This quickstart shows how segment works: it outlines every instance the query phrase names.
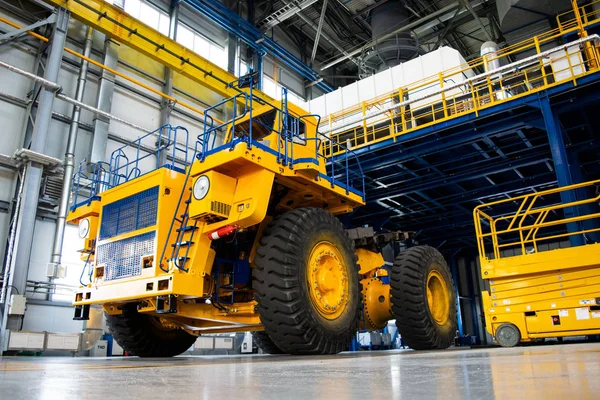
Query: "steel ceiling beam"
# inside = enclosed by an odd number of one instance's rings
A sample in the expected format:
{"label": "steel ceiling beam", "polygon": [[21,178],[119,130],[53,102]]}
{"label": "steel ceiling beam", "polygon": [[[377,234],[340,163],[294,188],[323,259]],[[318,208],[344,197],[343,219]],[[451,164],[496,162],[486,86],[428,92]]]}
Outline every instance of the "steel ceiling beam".
{"label": "steel ceiling beam", "polygon": [[267,16],[256,24],[259,29],[264,32],[274,27],[295,15],[300,11],[305,9],[318,1],[319,0],[292,0],[279,9]]}
{"label": "steel ceiling beam", "polygon": [[311,63],[313,63],[315,59],[319,41],[320,39],[321,34],[326,13],[328,0],[324,0],[319,21],[312,52],[311,57]]}

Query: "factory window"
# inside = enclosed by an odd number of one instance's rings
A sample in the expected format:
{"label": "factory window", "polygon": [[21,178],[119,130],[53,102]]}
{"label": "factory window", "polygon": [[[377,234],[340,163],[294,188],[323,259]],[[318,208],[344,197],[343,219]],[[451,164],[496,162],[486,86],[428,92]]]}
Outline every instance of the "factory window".
{"label": "factory window", "polygon": [[184,46],[192,50],[196,53],[206,58],[216,65],[222,68],[227,68],[227,53],[224,48],[212,42],[205,37],[197,33],[188,27],[180,23],[177,29],[177,41]]}
{"label": "factory window", "polygon": [[[276,82],[272,79],[265,75],[263,78],[263,92],[277,100],[281,100],[282,96],[282,85]],[[289,89],[287,94],[288,102],[301,107],[305,109],[308,109],[306,101],[301,97],[297,95]]]}
{"label": "factory window", "polygon": [[138,0],[122,0],[123,2],[122,6],[125,12],[138,19],[145,24],[157,30],[163,34],[168,36],[169,26],[169,18],[168,14],[158,9],[152,5],[144,1]]}

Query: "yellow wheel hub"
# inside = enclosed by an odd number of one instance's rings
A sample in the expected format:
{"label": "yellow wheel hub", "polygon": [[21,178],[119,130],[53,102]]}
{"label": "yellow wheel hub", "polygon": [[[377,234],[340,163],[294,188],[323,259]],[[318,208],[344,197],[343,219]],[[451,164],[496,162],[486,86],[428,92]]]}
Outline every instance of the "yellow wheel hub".
{"label": "yellow wheel hub", "polygon": [[450,300],[449,290],[443,277],[440,272],[433,270],[428,274],[427,281],[427,298],[429,310],[433,318],[438,325],[444,325],[448,320],[450,309]]}
{"label": "yellow wheel hub", "polygon": [[323,241],[315,245],[310,254],[307,267],[307,281],[311,300],[317,312],[323,317],[330,320],[335,319],[342,315],[348,303],[349,287],[348,277],[342,256],[336,246],[329,242]]}

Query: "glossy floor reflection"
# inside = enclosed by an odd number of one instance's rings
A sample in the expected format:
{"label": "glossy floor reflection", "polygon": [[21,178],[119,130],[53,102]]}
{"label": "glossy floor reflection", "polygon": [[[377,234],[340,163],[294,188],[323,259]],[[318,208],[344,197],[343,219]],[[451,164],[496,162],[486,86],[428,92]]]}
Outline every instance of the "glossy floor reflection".
{"label": "glossy floor reflection", "polygon": [[600,395],[600,344],[566,344],[549,346],[469,350],[464,349],[430,352],[403,351],[347,353],[335,356],[319,357],[262,356],[216,356],[182,357],[166,360],[127,358],[94,359],[88,358],[0,358],[0,398],[13,400],[28,399],[157,399],[161,398],[226,399],[384,399],[388,398],[399,399],[598,399]]}

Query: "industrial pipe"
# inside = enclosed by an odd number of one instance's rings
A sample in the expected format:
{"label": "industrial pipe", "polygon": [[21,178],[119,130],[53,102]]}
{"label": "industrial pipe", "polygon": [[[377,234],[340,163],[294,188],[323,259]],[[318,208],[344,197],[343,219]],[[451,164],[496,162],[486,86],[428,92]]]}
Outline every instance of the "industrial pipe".
{"label": "industrial pipe", "polygon": [[496,57],[489,61],[487,55],[491,53],[492,57],[500,50],[498,44],[492,41],[485,41],[481,46],[480,50],[480,54],[484,61],[485,65],[484,64],[485,71],[491,71],[500,68],[500,60]]}
{"label": "industrial pipe", "polygon": [[[75,151],[81,111],[81,106],[75,105],[73,109],[68,137],[64,163],[63,185],[56,224],[53,249],[50,262],[58,266],[61,262],[61,257],[65,228],[74,169],[74,155]],[[83,100],[89,64],[84,58],[82,61],[77,83],[75,99],[80,102]],[[88,59],[92,48],[92,42],[93,30],[88,27],[85,42],[83,55]]]}

